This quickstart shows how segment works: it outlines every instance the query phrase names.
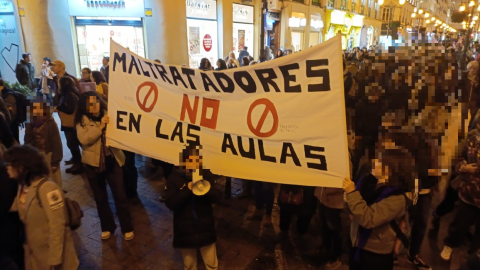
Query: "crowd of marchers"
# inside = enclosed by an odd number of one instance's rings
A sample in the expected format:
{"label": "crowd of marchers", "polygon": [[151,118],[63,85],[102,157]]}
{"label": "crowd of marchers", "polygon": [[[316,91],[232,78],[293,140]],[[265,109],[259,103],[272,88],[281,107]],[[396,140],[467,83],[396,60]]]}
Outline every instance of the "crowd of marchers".
{"label": "crowd of marchers", "polygon": [[[352,270],[389,270],[403,257],[416,269],[433,269],[422,257],[421,248],[430,220],[432,224],[430,237],[437,237],[442,217],[455,210],[455,217],[449,227],[438,258],[449,262],[453,251],[468,238],[469,254],[461,270],[480,269],[480,172],[477,165],[480,152],[480,118],[477,114],[480,103],[480,74],[478,62],[471,61],[465,71],[461,70],[454,49],[417,40],[414,47],[396,47],[385,53],[376,49],[356,49],[343,55],[343,74],[348,144],[351,172],[340,188],[281,185],[249,179],[243,180],[243,192],[236,199],[254,198],[255,210],[246,216],[246,220],[260,220],[266,229],[273,227],[272,213],[275,200],[279,207],[280,241],[289,241],[291,221],[296,220],[296,233],[301,236],[308,232],[313,216],[318,213],[322,228],[321,242],[315,256],[326,258],[321,269],[334,270],[347,263]],[[17,270],[77,269],[79,264],[71,233],[80,226],[81,213],[62,187],[61,162],[72,166],[65,171],[71,174],[85,174],[94,198],[100,221],[98,237],[107,241],[116,231],[117,225],[109,203],[107,184],[111,191],[123,238],[128,241],[136,237],[129,206],[134,200],[138,204],[136,154],[106,145],[105,131],[109,124],[107,100],[109,96],[109,59],[105,56],[102,69],[96,72],[84,67],[80,80],[68,73],[63,62],[44,57],[40,81],[35,78],[31,56],[26,52],[16,71],[18,81],[36,92],[38,96],[27,99],[0,80],[0,230],[6,235],[0,239],[0,269]],[[173,247],[181,250],[185,269],[197,269],[197,249],[207,269],[218,269],[214,212],[212,206],[224,197],[215,182],[220,178],[203,167],[200,146],[189,145],[180,153],[179,167],[157,159],[152,161],[166,180],[166,188],[159,198],[173,213]],[[268,47],[258,62],[250,58],[247,47],[241,51],[238,60],[233,52],[216,63],[218,70],[248,65],[281,57],[282,50],[273,55]],[[193,192],[194,184],[199,178],[209,181],[212,188],[203,194]],[[96,91],[83,91],[79,82],[94,82]],[[205,71],[214,69],[205,57],[198,68]],[[68,145],[72,158],[64,161],[62,145]],[[445,197],[439,206],[432,207],[433,196]],[[440,193],[442,179],[449,179],[445,194]],[[350,216],[347,225],[342,218],[344,211]],[[342,261],[343,253],[348,253],[349,261]],[[54,114],[59,114],[60,127],[54,119]],[[19,138],[19,129],[24,129],[24,138]],[[345,226],[350,228],[350,234],[342,233]],[[65,144],[59,134],[64,133]]]}

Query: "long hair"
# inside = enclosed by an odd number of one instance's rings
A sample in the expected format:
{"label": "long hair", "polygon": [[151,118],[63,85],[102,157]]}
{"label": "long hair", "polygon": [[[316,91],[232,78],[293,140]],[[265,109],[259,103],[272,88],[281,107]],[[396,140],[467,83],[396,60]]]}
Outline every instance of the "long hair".
{"label": "long hair", "polygon": [[20,185],[25,185],[30,186],[32,181],[37,178],[45,177],[49,177],[49,168],[46,162],[44,155],[35,148],[31,146],[27,145],[23,145],[19,146],[14,146],[7,150],[4,154],[4,161],[14,168],[19,174],[17,180]]}
{"label": "long hair", "polygon": [[73,93],[77,95],[79,95],[79,89],[77,89],[76,85],[72,78],[68,76],[64,76],[59,79],[60,88],[60,93],[64,96],[68,94],[69,93]]}
{"label": "long hair", "polygon": [[101,114],[106,111],[107,111],[107,104],[101,97],[97,92],[91,91],[89,91],[82,93],[79,98],[79,101],[74,121],[75,125],[79,124],[84,127],[83,118],[85,116],[90,119],[92,119],[92,114],[88,112],[87,108],[89,105],[89,101],[90,97],[96,97],[96,99],[100,104],[100,112]]}
{"label": "long hair", "polygon": [[223,70],[227,69],[227,67],[226,62],[222,59],[221,58],[217,60],[220,64],[220,67],[216,69],[219,70]]}
{"label": "long hair", "polygon": [[106,80],[103,74],[99,71],[92,71],[92,73],[91,74],[95,81],[96,86],[97,85],[100,85],[102,83],[106,83]]}
{"label": "long hair", "polygon": [[242,61],[243,66],[248,66],[250,63],[250,59],[248,57],[244,57],[243,56]]}
{"label": "long hair", "polygon": [[[199,69],[204,70],[208,70],[211,66],[211,64],[207,58],[202,58],[200,64]],[[210,64],[208,68],[206,65],[208,63]]]}

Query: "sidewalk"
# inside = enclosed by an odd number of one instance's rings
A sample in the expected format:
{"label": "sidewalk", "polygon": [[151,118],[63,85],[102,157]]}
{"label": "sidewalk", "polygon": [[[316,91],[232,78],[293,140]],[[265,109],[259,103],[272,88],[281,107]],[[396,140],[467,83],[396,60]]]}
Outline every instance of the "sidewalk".
{"label": "sidewalk", "polygon": [[[85,214],[82,226],[72,234],[80,261],[80,269],[91,270],[114,270],[118,269],[145,270],[150,269],[167,270],[184,269],[180,252],[172,248],[173,227],[172,214],[165,205],[157,201],[160,191],[164,188],[165,180],[147,180],[149,173],[146,158],[137,156],[137,167],[139,171],[138,191],[140,199],[139,203],[130,205],[135,231],[135,238],[130,242],[125,241],[118,228],[114,237],[106,241],[100,239],[100,225],[93,198],[87,180],[81,176],[73,176],[65,173],[66,168],[62,165],[63,188],[68,191],[67,196],[79,202]],[[242,189],[240,181],[232,180],[232,199],[214,207],[217,224],[217,252],[219,260],[219,269],[278,270],[292,270],[321,269],[321,260],[310,253],[321,243],[318,217],[314,216],[308,233],[302,237],[296,236],[294,225],[288,238],[281,238],[278,223],[278,208],[275,204],[273,213],[274,227],[265,229],[259,221],[246,221],[246,213],[254,210],[253,199],[239,200],[234,196]],[[465,255],[466,247],[464,246],[453,254],[452,263],[447,263],[440,260],[439,253],[443,247],[442,241],[452,217],[451,213],[442,224],[438,241],[425,239],[422,249],[422,256],[426,262],[430,263],[434,270],[457,270]],[[400,270],[413,269],[400,257],[400,267],[394,268]],[[68,160],[70,155],[62,134],[64,145],[64,160]],[[115,209],[112,197],[110,197],[111,208]],[[347,270],[346,265],[338,269]],[[199,269],[205,269],[200,262]],[[224,181],[220,181],[220,185],[224,185]],[[348,259],[344,255],[344,263]],[[344,229],[348,234],[348,228]]]}

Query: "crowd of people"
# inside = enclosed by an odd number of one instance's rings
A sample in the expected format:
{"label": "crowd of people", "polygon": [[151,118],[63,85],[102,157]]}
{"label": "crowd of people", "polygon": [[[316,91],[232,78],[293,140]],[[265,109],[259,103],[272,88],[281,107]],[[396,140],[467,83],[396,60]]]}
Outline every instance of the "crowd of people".
{"label": "crowd of people", "polygon": [[[318,213],[322,228],[321,243],[316,255],[328,257],[322,269],[333,270],[347,262],[351,270],[392,270],[404,248],[406,260],[419,270],[433,269],[421,257],[421,247],[431,219],[431,238],[438,235],[442,217],[456,209],[455,217],[449,227],[439,259],[450,261],[453,250],[461,245],[468,236],[470,240],[469,257],[461,270],[480,269],[480,172],[477,164],[480,153],[480,72],[478,62],[471,59],[466,71],[461,71],[456,51],[448,47],[427,43],[420,40],[413,45],[390,48],[387,54],[379,48],[356,48],[343,54],[345,108],[351,172],[344,180],[342,188],[313,187],[281,184],[277,192],[277,184],[243,179],[244,190],[237,199],[253,198],[255,210],[245,216],[247,220],[263,220],[263,227],[273,227],[272,210],[276,199],[279,209],[281,237],[289,235],[292,221],[296,220],[296,233],[301,236],[308,232],[313,217]],[[78,269],[79,263],[73,243],[69,209],[71,202],[62,187],[60,164],[73,165],[65,171],[71,174],[85,174],[93,194],[100,221],[98,237],[106,241],[115,233],[116,227],[107,192],[107,183],[111,190],[122,235],[127,242],[136,236],[129,208],[130,201],[138,199],[137,186],[138,174],[133,153],[106,146],[105,132],[110,120],[108,116],[109,76],[108,56],[104,58],[102,70],[96,72],[83,67],[80,80],[68,73],[63,62],[44,57],[39,84],[35,78],[30,54],[26,53],[17,68],[18,82],[38,92],[38,96],[28,100],[28,120],[25,124],[24,144],[20,146],[18,113],[24,105],[0,78],[0,229],[6,237],[0,238],[0,268],[11,270]],[[166,179],[166,188],[160,199],[173,213],[173,247],[181,250],[185,269],[197,269],[197,249],[202,256],[206,269],[218,269],[216,246],[215,216],[212,206],[224,197],[218,188],[211,188],[205,195],[197,195],[191,191],[196,178],[206,179],[214,186],[219,177],[202,167],[201,154],[198,145],[187,145],[180,155],[179,167],[157,159],[152,161]],[[268,46],[259,61],[255,61],[244,47],[237,59],[234,51],[216,62],[217,71],[250,65],[284,56],[283,50],[273,54]],[[432,196],[441,196],[441,179],[448,179],[445,198],[432,212]],[[72,159],[64,161],[60,130],[63,134]],[[342,215],[345,211],[349,217],[350,235],[344,235]],[[213,70],[210,60],[203,58],[199,69],[206,71]],[[96,91],[83,91],[79,83],[95,83]],[[343,252],[350,254],[348,262],[342,261]],[[60,119],[60,127],[54,122],[54,112]]]}

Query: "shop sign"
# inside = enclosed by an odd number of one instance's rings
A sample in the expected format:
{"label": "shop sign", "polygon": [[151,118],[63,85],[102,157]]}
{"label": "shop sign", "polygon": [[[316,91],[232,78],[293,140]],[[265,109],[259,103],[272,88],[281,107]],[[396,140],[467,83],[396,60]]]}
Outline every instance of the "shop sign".
{"label": "shop sign", "polygon": [[14,13],[15,11],[13,3],[9,1],[0,1],[0,69],[0,73],[3,79],[7,81],[13,82],[17,81],[15,74],[15,70],[16,66],[20,59],[21,49],[20,50],[19,28],[17,28],[16,19]]}
{"label": "shop sign", "polygon": [[358,15],[354,15],[352,19],[352,26],[357,27],[362,27],[363,23],[363,16]]}
{"label": "shop sign", "polygon": [[212,37],[208,34],[206,34],[203,39],[203,46],[205,51],[208,52],[212,49]]}
{"label": "shop sign", "polygon": [[9,1],[0,1],[0,13],[14,12],[14,10],[13,3]]}
{"label": "shop sign", "polygon": [[345,23],[345,12],[335,10],[331,12],[331,23],[333,24],[344,25]]}
{"label": "shop sign", "polygon": [[68,0],[69,10],[69,15],[72,16],[100,17],[145,17],[145,13],[144,0]]}
{"label": "shop sign", "polygon": [[233,22],[244,23],[253,23],[254,21],[254,7],[252,6],[243,5],[237,4],[233,4]]}
{"label": "shop sign", "polygon": [[212,0],[186,0],[186,4],[187,18],[194,18],[207,19],[216,20],[217,16],[216,1]]}
{"label": "shop sign", "polygon": [[280,13],[268,12],[267,12],[266,16],[266,20],[280,21]]}
{"label": "shop sign", "polygon": [[298,18],[292,17],[290,18],[289,19],[289,27],[295,28],[302,27],[306,26],[306,19],[304,18]]}

